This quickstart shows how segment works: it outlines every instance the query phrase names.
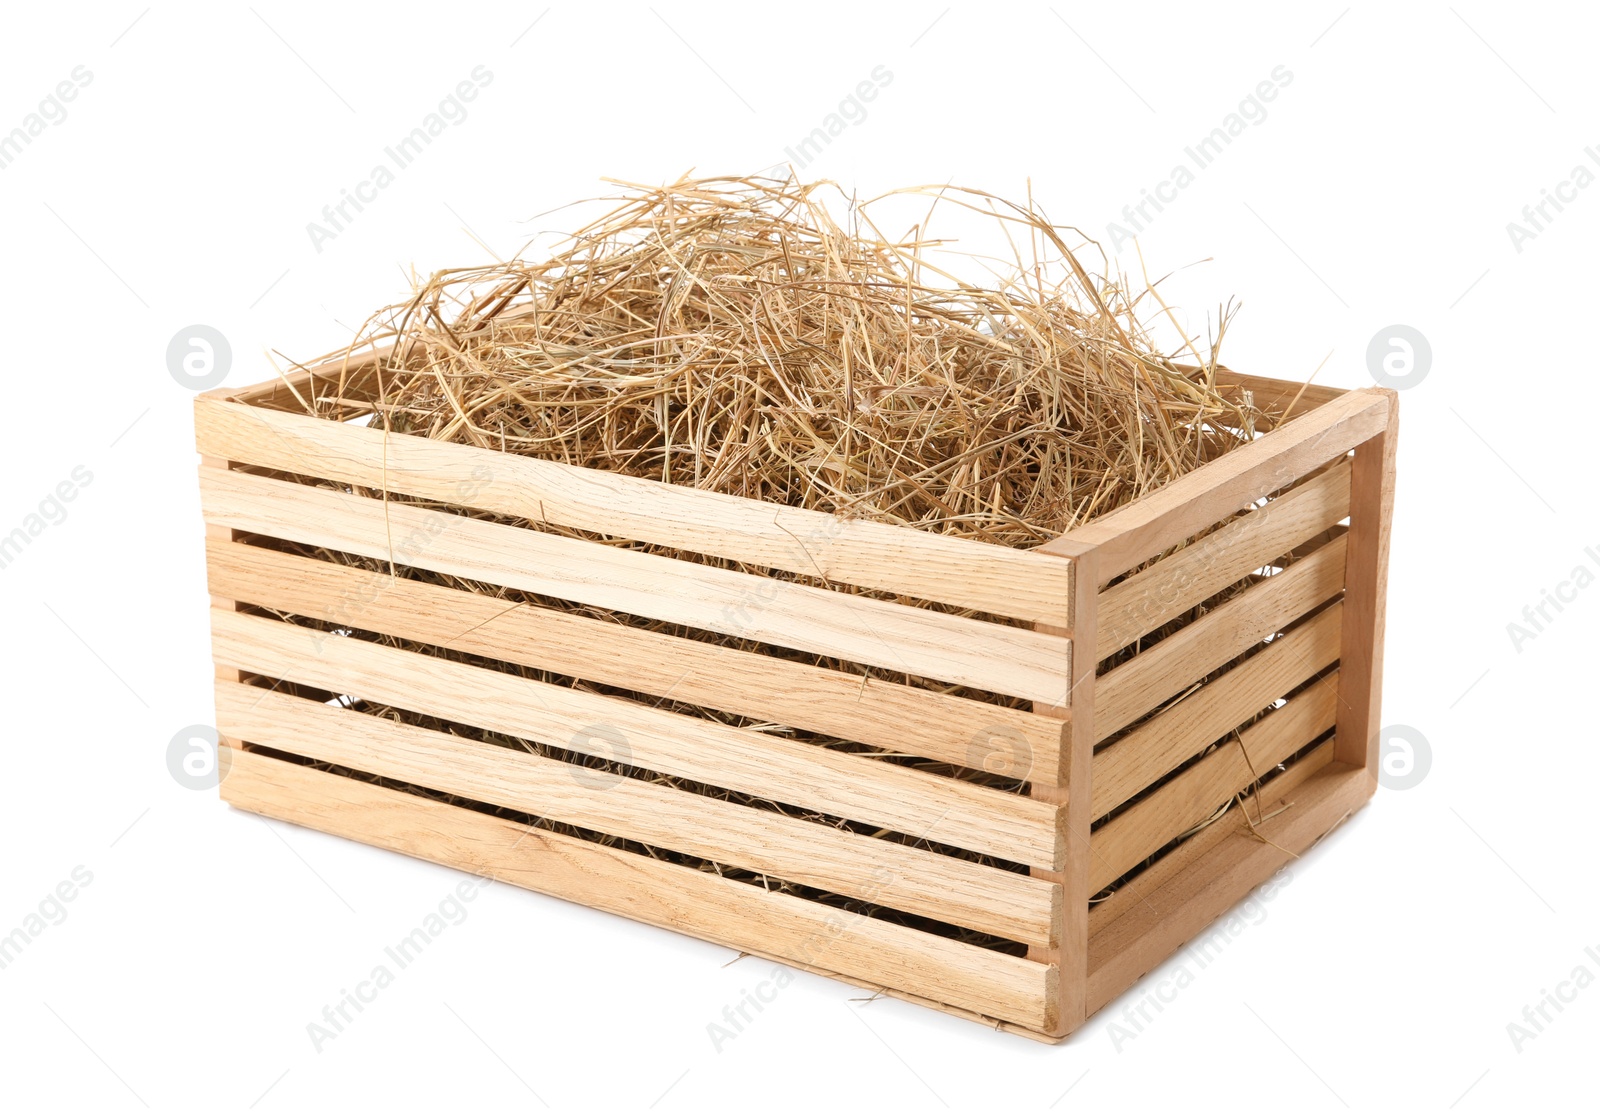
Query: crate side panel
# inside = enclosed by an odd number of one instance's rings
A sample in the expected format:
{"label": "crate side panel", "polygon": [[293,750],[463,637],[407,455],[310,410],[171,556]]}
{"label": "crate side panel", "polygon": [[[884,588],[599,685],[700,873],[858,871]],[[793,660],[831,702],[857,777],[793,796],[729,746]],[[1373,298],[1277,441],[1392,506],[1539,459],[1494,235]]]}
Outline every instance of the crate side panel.
{"label": "crate side panel", "polygon": [[1267,578],[1097,679],[1095,721],[1097,736],[1103,741],[1183,690],[1285,628],[1294,621],[1338,595],[1344,589],[1345,545],[1341,537]]}
{"label": "crate side panel", "polygon": [[218,401],[197,408],[197,436],[203,453],[223,446],[234,459],[258,466],[667,546],[1020,619],[1060,622],[1068,610],[1068,562],[1050,554],[996,546],[896,525],[855,520],[550,461]]}
{"label": "crate side panel", "polygon": [[219,728],[233,738],[322,762],[751,871],[1026,943],[1047,940],[1055,889],[1032,877],[660,784],[614,775],[550,758],[243,685],[221,683],[216,690]]}
{"label": "crate side panel", "polygon": [[202,469],[202,503],[208,521],[225,526],[610,609],[1031,700],[1064,702],[1069,639],[886,601],[876,600],[398,503],[264,477]]}
{"label": "crate side panel", "polygon": [[812,964],[870,984],[885,984],[940,1002],[1040,1030],[1047,1028],[1044,999],[1048,968],[1029,961],[868,918],[839,920],[839,912],[802,899],[585,841],[529,828],[506,820],[243,751],[234,758],[222,788],[223,797],[235,806],[584,904],[737,949],[750,948]]}
{"label": "crate side panel", "polygon": [[1387,401],[1371,392],[1352,391],[1172,482],[1153,493],[1104,516],[1042,548],[1059,554],[1066,543],[1098,547],[1101,584],[1178,544],[1339,457],[1381,431],[1387,414]]}
{"label": "crate side panel", "polygon": [[1092,890],[1103,889],[1187,831],[1205,822],[1223,804],[1331,729],[1335,723],[1337,671],[1293,696],[1287,703],[1240,733],[1235,742],[1224,744],[1093,832]]}
{"label": "crate side panel", "polygon": [[610,759],[615,748],[605,733],[621,733],[628,741],[629,763],[645,769],[870,824],[1024,864],[1049,864],[1055,852],[1053,808],[1030,798],[816,746],[654,708],[627,699],[592,693],[260,617],[213,611],[214,644],[219,661],[252,672]]}
{"label": "crate side panel", "polygon": [[1098,604],[1098,653],[1103,658],[1128,646],[1147,633],[1183,613],[1340,522],[1349,515],[1350,465],[1341,461],[1333,467],[1188,546],[1104,590]]}
{"label": "crate side panel", "polygon": [[1201,688],[1197,692],[1096,753],[1093,783],[1095,817],[1102,817],[1217,740],[1338,660],[1343,605],[1335,603]]}
{"label": "crate side panel", "polygon": [[214,591],[253,605],[525,666],[758,719],[1021,780],[1053,782],[1061,738],[1061,722],[1052,717],[865,676],[749,652],[534,605],[511,607],[500,598],[239,543],[220,541],[208,547],[208,572]]}
{"label": "crate side panel", "polygon": [[[1303,853],[1366,801],[1371,792],[1363,772],[1331,763],[1331,748],[1315,755],[1321,766],[1294,790],[1292,803],[1285,802],[1269,783],[1260,808],[1268,819],[1250,831],[1241,824],[1221,830],[1219,838],[1165,879],[1161,886],[1144,889],[1120,919],[1095,925],[1090,941],[1090,1009],[1096,1011],[1196,936],[1296,855]],[[1273,817],[1273,811],[1284,804],[1290,807]]]}

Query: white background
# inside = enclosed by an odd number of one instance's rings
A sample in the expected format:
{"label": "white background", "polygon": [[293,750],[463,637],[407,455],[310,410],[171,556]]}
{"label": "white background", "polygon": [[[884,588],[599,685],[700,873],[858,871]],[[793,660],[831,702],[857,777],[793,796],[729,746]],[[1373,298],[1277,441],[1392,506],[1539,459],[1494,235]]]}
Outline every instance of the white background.
{"label": "white background", "polygon": [[[1518,253],[1505,227],[1600,145],[1591,15],[1576,5],[1060,5],[661,5],[335,5],[26,5],[7,10],[0,74],[0,131],[9,131],[80,64],[94,78],[0,176],[6,403],[0,533],[10,532],[80,464],[94,480],[0,577],[5,649],[0,935],[19,925],[80,864],[93,880],[0,976],[0,1104],[12,1110],[316,1111],[508,1106],[506,1110],[1051,1110],[1087,1109],[1503,1111],[1569,1103],[1591,1090],[1600,986],[1587,988],[1519,1053],[1506,1027],[1581,964],[1600,977],[1600,904],[1594,886],[1598,586],[1517,650],[1506,627],[1600,548],[1594,481],[1594,266],[1600,187],[1588,188]],[[439,868],[237,812],[169,777],[164,755],[175,731],[213,718],[190,396],[166,370],[168,339],[195,322],[218,327],[233,343],[232,385],[271,377],[268,349],[304,360],[341,344],[366,313],[406,293],[405,270],[470,265],[517,249],[552,207],[605,191],[602,175],[644,182],[770,167],[880,64],[894,80],[803,175],[832,177],[867,196],[898,185],[951,181],[1039,199],[1053,218],[1097,236],[1280,64],[1294,75],[1273,105],[1140,236],[1151,275],[1187,267],[1164,289],[1199,329],[1228,296],[1245,305],[1223,352],[1233,368],[1281,377],[1366,386],[1368,340],[1396,322],[1423,330],[1434,350],[1429,377],[1403,394],[1384,718],[1427,737],[1433,767],[1414,790],[1389,791],[1302,861],[1251,926],[1135,1039],[1115,1043],[1107,1025],[1182,962],[1175,961],[1056,1048],[801,975],[738,1039],[715,1050],[706,1027],[773,968],[689,939],[504,886],[492,887],[340,1037],[316,1053],[305,1029],[464,878]],[[494,80],[455,126],[319,254],[304,229],[479,64]]]}

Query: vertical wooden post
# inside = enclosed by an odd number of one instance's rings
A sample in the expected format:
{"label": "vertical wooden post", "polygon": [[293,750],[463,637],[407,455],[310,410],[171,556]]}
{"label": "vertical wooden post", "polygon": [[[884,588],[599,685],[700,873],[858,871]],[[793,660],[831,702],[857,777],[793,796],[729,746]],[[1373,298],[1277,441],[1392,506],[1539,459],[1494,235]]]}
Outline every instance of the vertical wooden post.
{"label": "vertical wooden post", "polygon": [[[219,781],[226,776],[230,759],[223,749],[242,749],[242,742],[231,738],[223,738],[219,733],[215,761],[217,765]],[[207,523],[204,529],[207,540],[234,541],[239,533],[230,528]],[[230,667],[214,666],[215,679],[223,681],[244,682],[244,676],[241,671]],[[224,459],[201,454],[201,466],[227,470],[233,463]],[[237,612],[238,602],[212,595],[210,599],[211,608]],[[210,628],[210,619],[208,615],[207,624]]]}
{"label": "vertical wooden post", "polygon": [[1054,797],[1059,806],[1057,817],[1056,867],[1062,893],[1055,934],[1054,958],[1059,976],[1052,997],[1057,1009],[1051,1034],[1064,1035],[1077,1028],[1088,1016],[1088,912],[1090,868],[1091,776],[1094,743],[1093,698],[1096,664],[1096,609],[1099,575],[1096,547],[1062,539],[1048,544],[1049,552],[1071,559],[1071,596],[1067,628],[1048,630],[1071,637],[1066,707],[1036,707],[1036,711],[1065,716]]}
{"label": "vertical wooden post", "polygon": [[[1061,778],[1065,767],[1064,754],[1070,746],[1070,712],[1068,706],[1033,702],[1034,713],[1061,720],[1056,766],[1047,779],[1032,767],[1034,760],[1030,757],[1029,783],[1032,797],[1049,803],[1056,808],[1056,826],[1054,852],[1049,868],[1032,867],[1029,874],[1046,880],[1060,888],[1063,882],[1063,873],[1069,859],[1064,823],[1066,798],[1066,788]],[[1028,958],[1052,968],[1046,999],[1047,1030],[1052,1030],[1057,1017],[1060,993],[1060,972],[1063,950],[1062,901],[1059,892],[1052,914],[1049,942],[1043,946],[1029,945]],[[1035,630],[1057,636],[1070,636],[1070,628],[1066,625],[1034,624]],[[1063,681],[1070,682],[1071,657],[1069,649],[1069,659],[1063,666]]]}
{"label": "vertical wooden post", "polygon": [[1373,388],[1361,394],[1387,396],[1388,414],[1383,432],[1356,447],[1351,469],[1351,491],[1334,760],[1367,770],[1369,785],[1375,785],[1378,772],[1387,576],[1396,469],[1398,394],[1393,390]]}

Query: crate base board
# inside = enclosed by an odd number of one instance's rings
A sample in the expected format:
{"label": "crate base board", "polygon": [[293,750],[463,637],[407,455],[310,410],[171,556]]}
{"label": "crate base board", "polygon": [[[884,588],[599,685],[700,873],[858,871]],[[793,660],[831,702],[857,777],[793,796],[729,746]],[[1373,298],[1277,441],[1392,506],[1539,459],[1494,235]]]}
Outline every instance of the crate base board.
{"label": "crate base board", "polygon": [[1194,839],[1196,856],[1184,857],[1182,846],[1171,855],[1182,859],[1167,868],[1166,879],[1138,896],[1118,917],[1090,929],[1088,1006],[1091,1015],[1137,983],[1143,976],[1207,930],[1219,918],[1293,858],[1310,849],[1370,799],[1377,784],[1366,769],[1336,762],[1325,765],[1287,794],[1270,794],[1260,808],[1269,816],[1282,804],[1291,807],[1254,828],[1261,840],[1243,828],[1220,831],[1212,843]]}
{"label": "crate base board", "polygon": [[[1209,843],[1174,876],[1147,893],[1114,920],[1097,926],[1090,940],[1089,1007],[1090,1016],[1195,937],[1291,858],[1314,845],[1371,797],[1373,782],[1363,769],[1329,763],[1291,791],[1293,808],[1257,827],[1265,841],[1234,833]],[[499,880],[684,933],[683,924],[604,901],[604,883],[585,895],[507,861],[504,848],[472,841],[471,829],[499,821],[486,815],[254,753],[235,751],[222,787],[223,798],[237,808]],[[836,972],[822,965],[762,950],[696,926],[691,935],[751,955],[924,1007],[930,1007],[994,1029],[1052,1044],[1067,1036]],[[373,822],[387,813],[387,825]]]}

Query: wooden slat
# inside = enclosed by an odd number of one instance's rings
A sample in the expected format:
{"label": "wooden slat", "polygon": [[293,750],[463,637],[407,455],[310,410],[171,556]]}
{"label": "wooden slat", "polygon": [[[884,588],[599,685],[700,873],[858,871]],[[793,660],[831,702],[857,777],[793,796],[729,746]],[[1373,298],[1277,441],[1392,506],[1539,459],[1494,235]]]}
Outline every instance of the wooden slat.
{"label": "wooden slat", "polygon": [[1270,430],[1336,399],[1347,393],[1347,389],[1287,380],[1248,375],[1225,368],[1218,368],[1214,382],[1219,391],[1237,400],[1245,390],[1250,392],[1256,406],[1274,417],[1274,421],[1258,424],[1259,430]]}
{"label": "wooden slat", "polygon": [[869,982],[888,984],[925,997],[1041,1030],[1046,1026],[1044,995],[1049,969],[1036,963],[878,920],[850,915],[803,899],[586,841],[525,827],[506,820],[248,752],[235,756],[222,795],[234,806],[534,890],[739,949],[752,947]]}
{"label": "wooden slat", "polygon": [[610,759],[618,756],[608,737],[619,731],[627,741],[627,762],[643,768],[865,823],[1026,864],[1049,864],[1054,853],[1054,811],[1033,799],[852,754],[653,708],[620,698],[565,687],[249,615],[213,611],[213,642],[216,661],[270,677],[316,686],[379,703]]}
{"label": "wooden slat", "polygon": [[[987,1031],[1017,1035],[1045,1045],[1058,1045],[1064,1036],[1007,1021],[985,1013],[964,1008],[858,977],[852,977],[830,970],[824,966],[785,957],[761,946],[744,946],[728,965],[745,958],[756,958],[773,962],[817,976],[868,991],[873,995],[860,999],[889,998],[981,1025]],[[1047,968],[1044,975],[1047,988],[1055,979],[1055,971]]]}
{"label": "wooden slat", "polygon": [[1247,810],[1251,818],[1263,817],[1293,797],[1293,792],[1332,762],[1333,741],[1328,740],[1298,759],[1284,771],[1270,775],[1262,788],[1244,796],[1238,809],[1186,839],[1093,906],[1090,917],[1091,939],[1141,905],[1149,907],[1146,914],[1159,919],[1162,912],[1149,898],[1190,872],[1195,863],[1232,835],[1248,828],[1240,811]]}
{"label": "wooden slat", "polygon": [[1339,522],[1350,513],[1350,466],[1342,461],[1334,467],[1104,591],[1099,602],[1097,652],[1102,658],[1132,644],[1141,636],[1200,603]]}
{"label": "wooden slat", "polygon": [[[214,545],[232,545],[235,534],[231,529],[207,523],[204,528],[208,548]],[[213,587],[210,599],[211,607],[225,611],[235,611],[238,606],[237,600]],[[241,672],[233,668],[214,665],[213,669],[216,680],[238,683],[244,680]],[[214,758],[220,764],[225,757],[234,753],[221,751],[225,747],[237,747],[240,741],[223,737],[218,740],[218,751]],[[225,459],[210,457],[202,457],[202,465],[225,470],[232,464]]]}
{"label": "wooden slat", "polygon": [[1220,805],[1334,726],[1336,710],[1337,673],[1318,681],[1272,713],[1243,731],[1236,742],[1224,745],[1101,827],[1093,836],[1092,890],[1101,890],[1177,837],[1209,817]]}
{"label": "wooden slat", "polygon": [[1097,554],[1093,548],[1069,547],[1067,553],[1073,564],[1072,629],[1085,634],[1077,649],[1067,706],[1057,712],[1068,718],[1057,781],[1065,800],[1057,819],[1057,857],[1062,885],[1058,950],[1059,986],[1056,993],[1055,1034],[1063,1035],[1077,1028],[1088,1015],[1088,915],[1090,891],[1090,865],[1096,702],[1096,672],[1098,657],[1094,642],[1098,593]]}
{"label": "wooden slat", "polygon": [[1345,633],[1341,651],[1343,684],[1340,696],[1337,759],[1365,769],[1374,782],[1378,774],[1382,682],[1390,528],[1395,491],[1398,426],[1398,394],[1387,390],[1382,396],[1388,405],[1384,433],[1357,448],[1352,467],[1352,505],[1348,549]]}
{"label": "wooden slat", "polygon": [[[1261,812],[1268,817],[1254,836],[1241,823],[1218,828],[1217,839],[1166,877],[1163,885],[1141,893],[1116,921],[1096,923],[1090,942],[1090,1010],[1098,1010],[1204,930],[1292,858],[1308,849],[1366,801],[1371,789],[1362,772],[1340,764],[1330,764],[1332,749],[1330,744],[1302,759],[1267,787]],[[1286,782],[1310,761],[1315,773],[1292,788]],[[1291,807],[1272,818],[1273,811],[1287,802]]]}
{"label": "wooden slat", "polygon": [[[231,545],[236,533],[228,528],[207,523],[204,528],[208,549],[213,545]],[[227,592],[216,586],[211,586],[211,598],[210,602],[212,607],[231,611],[237,607],[237,600],[232,598]],[[202,457],[202,465],[222,470],[228,469],[231,463],[226,460],[212,457]],[[217,678],[235,681],[242,681],[237,671],[219,667],[214,670]]]}
{"label": "wooden slat", "polygon": [[1063,703],[1071,643],[1068,639],[896,603],[871,599],[408,505],[241,473],[201,469],[202,503],[208,522],[532,592],[1022,698]]}
{"label": "wooden slat", "polygon": [[1093,816],[1103,816],[1339,658],[1342,605],[1337,602],[1205,686],[1096,754],[1093,777]]}
{"label": "wooden slat", "polygon": [[1342,537],[1273,575],[1102,676],[1095,686],[1095,726],[1099,739],[1105,739],[1197,681],[1340,592],[1345,578],[1345,545]]}
{"label": "wooden slat", "polygon": [[1055,889],[1045,881],[848,831],[630,778],[596,785],[593,772],[561,761],[249,686],[219,682],[216,695],[219,730],[236,739],[379,776],[749,870],[1023,942],[1048,940]]}
{"label": "wooden slat", "polygon": [[392,345],[387,344],[374,348],[368,348],[294,370],[274,379],[243,387],[218,387],[196,396],[196,425],[212,404],[219,402],[237,402],[257,407],[299,412],[318,395],[328,394],[356,403],[355,407],[344,408],[338,417],[343,421],[370,410],[359,404],[374,394],[376,364],[392,352]]}
{"label": "wooden slat", "polygon": [[238,543],[222,542],[208,548],[208,572],[213,591],[258,606],[518,664],[720,710],[1036,783],[1054,783],[1063,727],[1058,719],[963,698],[530,605],[511,607],[502,599]]}
{"label": "wooden slat", "polygon": [[196,408],[197,440],[203,452],[220,452],[254,465],[685,550],[1010,617],[1063,625],[1067,613],[1068,563],[1060,557],[930,533],[903,526],[855,520],[550,461],[214,400]]}
{"label": "wooden slat", "polygon": [[1099,546],[1101,583],[1168,549],[1342,455],[1380,431],[1387,416],[1388,400],[1378,391],[1354,390],[1171,482],[1155,492],[1039,548],[1051,553],[1063,553],[1056,543],[1068,541]]}

